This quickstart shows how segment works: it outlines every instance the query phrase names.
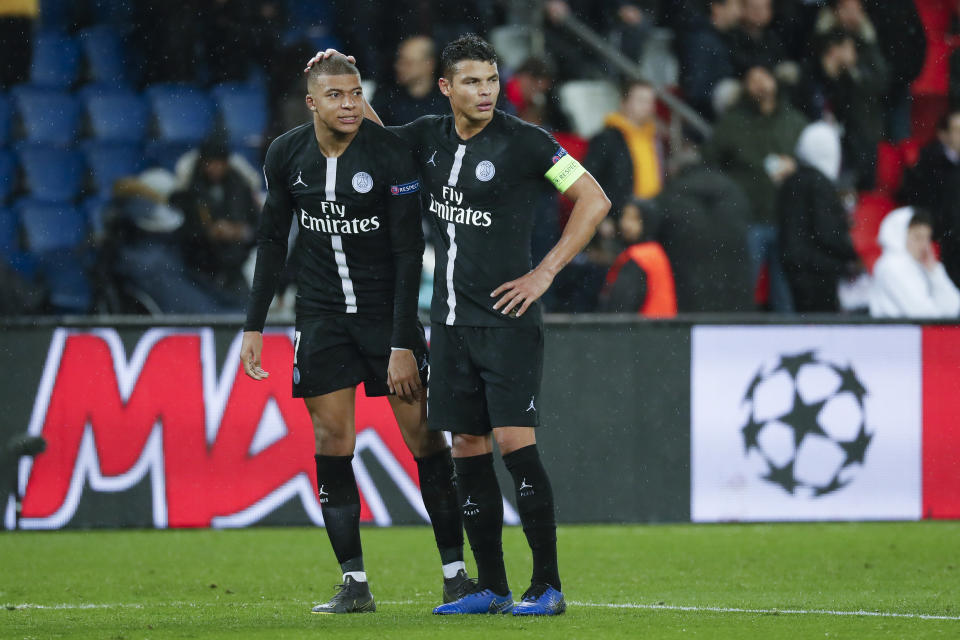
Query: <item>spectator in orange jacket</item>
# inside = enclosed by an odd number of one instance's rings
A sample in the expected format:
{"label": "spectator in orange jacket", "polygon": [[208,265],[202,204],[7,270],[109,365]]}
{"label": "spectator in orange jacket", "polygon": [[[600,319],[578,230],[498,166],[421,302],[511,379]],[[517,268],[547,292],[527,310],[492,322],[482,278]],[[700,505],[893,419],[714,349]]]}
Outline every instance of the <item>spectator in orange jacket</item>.
{"label": "spectator in orange jacket", "polygon": [[608,312],[635,313],[648,317],[674,317],[677,312],[677,301],[672,269],[667,255],[658,242],[643,241],[644,224],[641,204],[633,199],[624,206],[619,222],[620,236],[629,246],[619,255],[607,274],[605,286],[600,298],[600,310]]}

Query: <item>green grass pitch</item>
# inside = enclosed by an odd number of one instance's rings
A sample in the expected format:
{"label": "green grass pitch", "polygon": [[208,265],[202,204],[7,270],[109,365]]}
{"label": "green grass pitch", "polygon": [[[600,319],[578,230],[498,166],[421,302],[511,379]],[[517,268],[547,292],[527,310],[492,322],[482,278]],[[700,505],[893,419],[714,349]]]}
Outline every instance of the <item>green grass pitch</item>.
{"label": "green grass pitch", "polygon": [[[738,638],[960,638],[960,522],[737,525],[565,526],[558,531],[562,573],[569,606],[566,616],[530,620],[505,616],[435,617],[429,612],[439,602],[440,570],[429,528],[363,529],[367,570],[378,605],[377,613],[343,616],[310,615],[311,604],[328,599],[340,577],[324,531],[316,528],[158,531],[24,532],[0,534],[0,638],[88,638],[107,639],[162,638],[481,638],[485,640],[512,638]],[[515,598],[524,590],[530,571],[529,553],[521,530],[509,527],[505,533],[505,556]]]}

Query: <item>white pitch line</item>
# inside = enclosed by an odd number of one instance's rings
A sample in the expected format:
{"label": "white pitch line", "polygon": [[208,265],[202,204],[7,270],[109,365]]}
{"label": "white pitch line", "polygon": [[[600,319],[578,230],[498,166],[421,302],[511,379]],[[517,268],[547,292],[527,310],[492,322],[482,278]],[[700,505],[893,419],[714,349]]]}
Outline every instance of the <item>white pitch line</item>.
{"label": "white pitch line", "polygon": [[[582,607],[616,609],[658,610],[667,611],[726,613],[801,615],[814,615],[897,618],[948,621],[960,621],[960,616],[952,616],[910,613],[903,613],[861,610],[857,611],[788,609],[750,609],[746,608],[627,603],[599,603],[571,601],[570,605]],[[0,610],[81,610],[125,608],[140,609],[155,607],[168,607],[187,608],[231,606],[238,607],[277,606],[276,602],[208,602],[198,603],[179,601],[154,603],[64,603],[43,605],[32,603],[10,604],[0,604]],[[400,605],[421,604],[416,601],[405,600],[401,601],[380,601],[381,605]],[[304,600],[294,604],[310,604]],[[426,607],[430,603],[423,603]]]}
{"label": "white pitch line", "polygon": [[64,603],[47,605],[31,603],[26,603],[14,604],[6,603],[0,605],[0,610],[21,610],[25,609],[48,610],[78,610],[101,609],[124,608],[143,608],[143,604],[123,603]]}
{"label": "white pitch line", "polygon": [[624,604],[610,603],[595,603],[571,601],[571,605],[598,608],[658,610],[694,612],[766,614],[814,615],[876,617],[907,618],[914,619],[960,621],[960,616],[947,616],[913,613],[903,613],[859,610],[854,611],[788,609],[755,609],[724,607],[690,606],[628,603]]}
{"label": "white pitch line", "polygon": [[[108,609],[141,609],[157,607],[190,608],[225,607],[248,607],[277,606],[277,602],[247,602],[239,600],[231,602],[194,602],[178,601],[147,603],[68,603],[48,604],[26,603],[0,603],[0,611],[5,610],[85,610]],[[404,605],[417,604],[411,600],[404,601],[381,601],[380,604],[395,605]],[[293,604],[311,606],[315,602],[301,601],[288,601],[283,604]]]}

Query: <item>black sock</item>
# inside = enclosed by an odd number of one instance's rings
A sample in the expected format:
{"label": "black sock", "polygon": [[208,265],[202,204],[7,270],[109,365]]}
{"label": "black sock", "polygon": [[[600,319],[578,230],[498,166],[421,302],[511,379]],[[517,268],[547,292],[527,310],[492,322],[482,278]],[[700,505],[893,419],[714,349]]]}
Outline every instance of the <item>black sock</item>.
{"label": "black sock", "polygon": [[360,518],[360,500],[351,462],[354,456],[334,456],[316,455],[317,485],[325,527],[336,557],[344,573],[364,570],[359,526]]}
{"label": "black sock", "polygon": [[504,455],[503,459],[515,482],[518,510],[523,528],[533,555],[533,571],[531,583],[546,583],[560,591],[561,585],[558,570],[555,507],[551,484],[540,459],[536,445],[530,445]]}
{"label": "black sock", "polygon": [[503,507],[502,498],[493,465],[493,455],[489,454],[454,459],[457,475],[457,491],[465,529],[477,564],[478,574],[478,586],[482,589],[490,589],[499,595],[505,595],[509,591],[503,559],[502,548]]}
{"label": "black sock", "polygon": [[447,564],[458,561],[463,561],[463,532],[461,512],[454,480],[454,469],[450,449],[446,447],[443,451],[421,458],[416,458],[421,494],[426,509],[430,517],[442,564]]}

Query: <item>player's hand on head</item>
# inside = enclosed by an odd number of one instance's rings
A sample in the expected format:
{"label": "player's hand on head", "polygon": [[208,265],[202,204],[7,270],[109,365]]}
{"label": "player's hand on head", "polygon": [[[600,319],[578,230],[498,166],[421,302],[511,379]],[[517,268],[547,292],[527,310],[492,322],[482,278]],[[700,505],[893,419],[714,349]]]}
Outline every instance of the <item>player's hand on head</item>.
{"label": "player's hand on head", "polygon": [[255,380],[259,381],[268,377],[270,374],[261,368],[261,355],[263,343],[262,337],[262,333],[258,331],[244,331],[240,353],[240,358],[246,375]]}
{"label": "player's hand on head", "polygon": [[541,269],[535,269],[520,278],[502,284],[489,295],[493,298],[501,296],[493,306],[493,310],[498,310],[505,315],[511,315],[515,317],[522,316],[532,304],[544,294],[552,283],[553,276]]}
{"label": "player's hand on head", "polygon": [[347,59],[351,64],[356,64],[355,56],[343,54],[335,49],[329,48],[323,51],[318,51],[307,63],[304,73],[308,73],[314,64],[335,55],[345,55]]}
{"label": "player's hand on head", "polygon": [[389,361],[387,375],[388,390],[403,401],[411,404],[419,400],[422,386],[417,362],[412,350],[406,349],[398,349],[392,351]]}

